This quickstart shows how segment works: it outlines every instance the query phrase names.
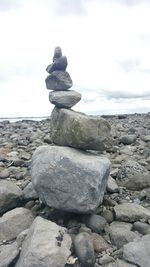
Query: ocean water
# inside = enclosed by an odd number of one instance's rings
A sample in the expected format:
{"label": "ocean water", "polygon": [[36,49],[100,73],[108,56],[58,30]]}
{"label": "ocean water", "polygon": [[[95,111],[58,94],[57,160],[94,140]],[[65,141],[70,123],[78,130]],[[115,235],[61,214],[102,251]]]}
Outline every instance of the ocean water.
{"label": "ocean water", "polygon": [[29,120],[38,121],[45,120],[49,118],[49,116],[46,116],[42,117],[8,117],[0,118],[0,122],[7,121],[8,119],[9,122],[13,122],[25,120]]}

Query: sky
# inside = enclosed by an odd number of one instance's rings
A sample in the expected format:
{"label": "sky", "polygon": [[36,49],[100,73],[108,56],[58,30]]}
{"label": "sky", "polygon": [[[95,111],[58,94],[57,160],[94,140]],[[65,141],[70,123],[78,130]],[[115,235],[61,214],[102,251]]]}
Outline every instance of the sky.
{"label": "sky", "polygon": [[48,98],[49,90],[46,89],[45,80],[48,74],[45,70],[48,64],[52,62],[53,53],[56,46],[61,46],[63,55],[67,56],[68,61],[68,65],[67,69],[73,81],[73,85],[72,89],[82,93],[82,100],[72,109],[92,115],[150,112],[150,11],[150,0],[0,0],[0,109],[0,117],[33,116],[49,116],[54,106],[49,102]]}

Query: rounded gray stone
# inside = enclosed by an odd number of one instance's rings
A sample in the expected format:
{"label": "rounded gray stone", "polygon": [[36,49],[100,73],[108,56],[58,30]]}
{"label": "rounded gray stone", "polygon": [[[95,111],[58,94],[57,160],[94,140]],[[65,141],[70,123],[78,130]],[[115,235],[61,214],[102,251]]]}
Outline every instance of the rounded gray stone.
{"label": "rounded gray stone", "polygon": [[106,225],[106,221],[105,218],[99,215],[94,214],[94,215],[89,216],[87,217],[85,222],[87,226],[88,227],[94,231],[96,233],[101,233],[103,232]]}
{"label": "rounded gray stone", "polygon": [[139,219],[143,219],[147,220],[150,219],[150,212],[149,210],[145,208],[140,205],[132,203],[125,203],[117,205],[114,208],[115,215],[117,220],[122,221],[129,222],[133,222],[141,220]]}
{"label": "rounded gray stone", "polygon": [[14,183],[10,181],[0,181],[0,213],[3,213],[11,209],[16,207],[21,201],[22,197],[22,190]]}
{"label": "rounded gray stone", "polygon": [[56,59],[55,60],[53,63],[47,66],[46,70],[50,75],[53,71],[62,70],[60,71],[65,71],[67,67],[68,64],[66,56],[62,56]]}
{"label": "rounded gray stone", "polygon": [[125,145],[129,145],[135,142],[137,138],[137,136],[133,134],[131,135],[132,134],[128,135],[122,135],[124,136],[120,137],[119,141],[121,141],[119,142]]}
{"label": "rounded gray stone", "polygon": [[70,108],[74,106],[76,104],[81,100],[81,94],[75,91],[71,90],[67,91],[54,91],[49,93],[49,101],[53,104],[59,108]]}
{"label": "rounded gray stone", "polygon": [[95,261],[94,249],[92,241],[90,235],[87,233],[79,233],[75,238],[74,243],[75,251],[80,263],[81,267],[94,267]]}
{"label": "rounded gray stone", "polygon": [[34,217],[31,211],[27,209],[23,208],[16,208],[10,211],[9,211],[3,215],[0,219],[0,241],[6,240],[12,240],[18,236],[22,231],[26,229],[30,226],[34,219]]}
{"label": "rounded gray stone", "polygon": [[56,70],[58,71],[54,71],[48,76],[47,77],[45,81],[46,83],[46,88],[52,90],[59,91],[63,91],[67,90],[72,87],[72,81],[70,76],[68,72],[64,71],[62,71]]}

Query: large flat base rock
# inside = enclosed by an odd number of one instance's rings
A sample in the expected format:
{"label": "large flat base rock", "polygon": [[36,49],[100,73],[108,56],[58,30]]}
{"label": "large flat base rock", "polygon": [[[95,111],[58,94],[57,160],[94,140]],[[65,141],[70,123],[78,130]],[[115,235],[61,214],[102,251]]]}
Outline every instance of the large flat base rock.
{"label": "large flat base rock", "polygon": [[51,129],[52,139],[55,144],[65,146],[69,146],[86,150],[98,150],[102,151],[107,149],[112,146],[111,129],[110,125],[105,119],[94,116],[90,116],[71,110],[61,108],[61,109],[55,107],[52,112],[51,117]]}
{"label": "large flat base rock", "polygon": [[37,149],[33,155],[32,162],[32,182],[34,187],[38,194],[40,199],[49,206],[62,210],[79,213],[91,213],[95,211],[98,206],[102,201],[106,186],[109,175],[110,162],[106,157],[98,156],[68,147],[54,146],[42,146]]}

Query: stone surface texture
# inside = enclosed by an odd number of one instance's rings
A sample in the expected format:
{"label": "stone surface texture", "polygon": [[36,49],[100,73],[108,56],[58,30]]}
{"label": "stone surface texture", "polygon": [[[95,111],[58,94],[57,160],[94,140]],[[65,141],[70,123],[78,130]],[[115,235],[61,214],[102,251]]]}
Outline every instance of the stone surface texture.
{"label": "stone surface texture", "polygon": [[6,240],[7,241],[12,240],[18,236],[22,231],[26,229],[30,226],[34,219],[34,218],[31,211],[24,208],[16,208],[4,214],[0,219],[0,241]]}
{"label": "stone surface texture", "polygon": [[7,267],[14,266],[16,260],[18,255],[19,255],[19,250],[16,242],[11,243],[13,244],[9,244],[0,246],[0,267]]}
{"label": "stone surface texture", "polygon": [[56,266],[58,267],[62,267],[66,264],[67,260],[71,253],[70,249],[71,247],[71,240],[70,236],[66,233],[66,229],[50,221],[46,220],[41,217],[36,217],[28,232],[26,239],[23,243],[21,252],[20,257],[15,267],[41,267],[39,266],[46,267],[52,267]]}
{"label": "stone surface texture", "polygon": [[125,245],[123,249],[123,258],[128,261],[141,267],[149,267],[150,265],[150,235],[146,235],[142,237],[141,240],[136,240],[138,241],[131,242]]}

